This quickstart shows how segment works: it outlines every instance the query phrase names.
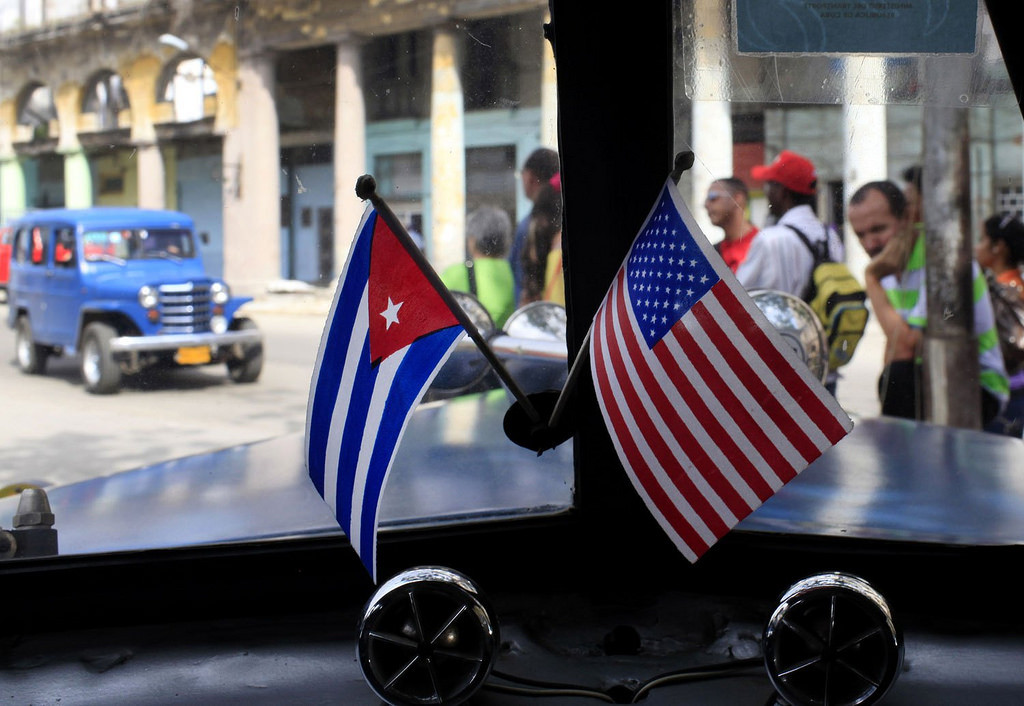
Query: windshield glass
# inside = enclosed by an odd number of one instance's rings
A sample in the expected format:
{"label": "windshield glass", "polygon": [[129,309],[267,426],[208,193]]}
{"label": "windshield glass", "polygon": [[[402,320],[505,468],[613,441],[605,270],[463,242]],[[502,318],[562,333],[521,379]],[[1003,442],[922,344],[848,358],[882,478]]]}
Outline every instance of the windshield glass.
{"label": "windshield glass", "polygon": [[85,232],[82,239],[84,256],[87,261],[103,260],[111,257],[127,260],[168,257],[181,258],[189,258],[194,256],[193,238],[190,231],[181,229],[131,229],[127,230],[90,230]]}
{"label": "windshield glass", "polygon": [[[0,225],[52,209],[149,208],[185,212],[196,229],[105,227],[99,213],[69,240],[92,266],[78,272],[56,257],[58,230],[37,221],[38,259],[16,273],[9,306],[4,304],[0,349],[16,353],[0,371],[8,398],[19,400],[0,411],[5,429],[0,494],[9,495],[30,484],[48,490],[64,553],[81,553],[341,531],[308,479],[302,450],[309,392],[322,331],[367,204],[354,194],[358,176],[373,174],[380,194],[435,270],[454,291],[519,385],[528,393],[560,387],[566,373],[565,320],[557,242],[560,220],[553,52],[543,33],[547,2],[487,2],[454,19],[441,7],[411,6],[398,13],[371,4],[351,13],[330,2],[282,13],[263,4],[169,8],[171,23],[149,23],[146,3],[121,0],[103,7],[132,31],[102,40],[76,21],[96,15],[89,2],[70,2],[43,12],[39,3],[0,3]],[[572,444],[539,455],[509,442],[501,425],[513,398],[468,337],[459,343],[409,422],[382,500],[382,528],[565,511],[573,505]],[[9,526],[17,497],[0,498],[0,526]],[[543,191],[544,222],[534,225],[530,214]],[[146,259],[146,268],[115,266]],[[527,240],[529,273],[521,277]]]}
{"label": "windshield glass", "polygon": [[[0,227],[49,208],[141,207],[185,212],[196,230],[89,228],[75,236],[85,262],[153,260],[146,268],[88,267],[103,280],[76,281],[77,268],[56,256],[62,235],[40,220],[19,243],[33,266],[15,271],[2,309],[0,387],[14,403],[2,406],[0,527],[10,523],[20,489],[41,486],[51,495],[65,553],[83,553],[341,532],[307,475],[304,443],[319,346],[368,204],[354,194],[357,178],[369,173],[399,224],[449,289],[525,395],[560,390],[568,374],[566,289],[561,252],[562,204],[554,53],[545,32],[547,1],[461,3],[457,17],[448,4],[308,3],[288,11],[265,4],[170,3],[163,26],[153,24],[148,2],[112,0],[95,12],[94,3],[0,2]],[[791,175],[770,168],[782,153],[795,153],[812,166],[800,205],[862,287],[879,252],[850,212],[853,195],[867,183],[890,181],[917,210],[909,224],[943,246],[901,253],[937,287],[977,266],[977,293],[992,262],[973,257],[989,218],[1020,217],[1024,208],[1024,126],[983,2],[950,3],[948,18],[926,14],[936,3],[827,2],[679,0],[673,3],[675,147],[696,157],[678,184],[695,220],[739,278],[743,260],[769,240],[759,237],[783,220],[772,187]],[[571,514],[579,490],[570,439],[541,454],[508,441],[506,416],[517,395],[465,336],[414,406],[382,500],[381,528],[390,529],[508,517]],[[1004,409],[1017,373],[1005,364],[922,352],[950,338],[938,328],[974,303],[920,295],[923,279],[882,292],[909,328],[897,341],[875,299],[855,353],[822,379],[857,421],[878,416],[897,372],[912,384],[908,416],[946,426],[981,427],[987,413],[982,388]],[[972,351],[997,345],[989,329],[959,331]],[[126,31],[96,34],[85,20],[109,12]],[[609,288],[579,263],[595,301]],[[896,344],[913,340],[902,367],[892,367]],[[781,280],[748,278],[749,290],[777,288]],[[401,322],[400,301],[373,314]],[[924,407],[936,390],[952,391],[943,404]],[[739,233],[725,219],[740,206]],[[925,26],[919,38],[898,29]],[[925,259],[944,252],[945,267]],[[554,399],[537,404],[550,415]]]}
{"label": "windshield glass", "polygon": [[[971,285],[979,293],[997,265],[978,244],[986,239],[986,220],[1022,217],[1021,113],[983,2],[944,3],[806,2],[682,0],[676,3],[675,121],[678,144],[696,154],[695,166],[683,175],[682,190],[705,234],[728,254],[741,282],[748,288],[786,288],[787,267],[769,273],[757,240],[775,242],[777,224],[831,231],[830,256],[846,263],[855,279],[880,281],[881,300],[868,299],[869,323],[852,359],[830,373],[839,401],[852,414],[870,418],[882,412],[958,426],[984,426],[993,416],[977,402],[978,387],[1001,401],[1007,399],[1015,369],[1001,370],[992,316],[985,297],[938,300],[944,292]],[[901,204],[900,220],[924,235],[914,243],[911,235],[901,259],[876,236],[883,223],[863,211],[883,196],[877,184]],[[980,351],[968,369],[940,363],[945,321],[966,321],[973,314],[973,327],[965,322],[956,334]],[[786,181],[799,190],[800,210],[773,189]],[[791,167],[798,162],[812,181],[796,185]],[[973,285],[957,279],[974,267]],[[1018,271],[1021,262],[1014,258],[1005,271]],[[741,262],[750,253],[754,259],[743,272]],[[950,409],[971,409],[961,417]],[[790,155],[790,166],[778,167]]]}

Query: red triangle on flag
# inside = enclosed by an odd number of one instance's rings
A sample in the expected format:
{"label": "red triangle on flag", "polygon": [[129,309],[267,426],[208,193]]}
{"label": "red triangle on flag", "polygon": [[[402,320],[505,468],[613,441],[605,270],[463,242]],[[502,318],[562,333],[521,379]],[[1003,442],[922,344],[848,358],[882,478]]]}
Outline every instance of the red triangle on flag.
{"label": "red triangle on flag", "polygon": [[397,237],[378,214],[371,246],[368,294],[370,358],[374,364],[421,338],[439,330],[458,324],[457,319]]}

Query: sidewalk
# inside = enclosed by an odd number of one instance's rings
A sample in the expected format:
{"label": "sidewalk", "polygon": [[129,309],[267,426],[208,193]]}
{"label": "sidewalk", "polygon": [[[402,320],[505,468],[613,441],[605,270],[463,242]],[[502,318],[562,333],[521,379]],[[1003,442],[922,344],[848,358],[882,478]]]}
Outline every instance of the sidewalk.
{"label": "sidewalk", "polygon": [[253,300],[245,305],[245,311],[251,314],[267,313],[274,314],[314,315],[325,317],[329,312],[335,290],[336,281],[327,286],[317,286],[298,281],[283,280],[269,285],[266,291],[255,296]]}
{"label": "sidewalk", "polygon": [[836,396],[842,406],[854,419],[879,416],[880,406],[877,390],[877,382],[882,370],[885,342],[885,336],[872,312],[864,336],[861,340],[851,361],[841,369]]}

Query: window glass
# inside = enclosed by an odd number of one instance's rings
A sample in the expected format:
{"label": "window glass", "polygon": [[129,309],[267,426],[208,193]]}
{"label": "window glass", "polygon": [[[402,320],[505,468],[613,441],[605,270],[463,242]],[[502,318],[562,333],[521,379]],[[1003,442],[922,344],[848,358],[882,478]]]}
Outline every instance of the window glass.
{"label": "window glass", "polygon": [[[366,204],[353,195],[357,177],[373,174],[380,194],[419,243],[437,274],[465,266],[469,229],[479,223],[486,253],[528,229],[536,183],[521,178],[521,168],[535,149],[556,147],[553,55],[543,35],[548,6],[541,0],[527,3],[486,2],[453,16],[445,6],[313,3],[300,9],[247,4],[174,6],[159,27],[119,3],[96,3],[96,23],[115,19],[120,31],[99,36],[84,24],[54,21],[41,3],[7,3],[0,19],[5,44],[0,103],[8,100],[17,125],[0,125],[2,226],[37,209],[61,208],[89,213],[74,230],[20,232],[15,260],[78,267],[83,278],[49,277],[46,305],[30,324],[45,359],[42,374],[19,378],[39,405],[61,411],[32,426],[10,406],[0,420],[9,431],[0,483],[39,482],[58,502],[62,554],[117,549],[140,541],[175,544],[224,540],[209,522],[178,526],[194,507],[223,519],[238,511],[248,524],[233,540],[264,536],[266,519],[257,507],[225,506],[238,489],[271,498],[281,487],[310,491],[301,452],[311,375],[328,313]],[[541,455],[508,442],[501,425],[514,399],[467,337],[417,406],[394,464],[383,523],[390,526],[564,510],[573,503],[572,444]],[[521,260],[493,256],[473,270],[479,297],[473,314],[518,386],[529,392],[558,388],[565,375],[565,310],[558,303],[517,316],[512,270]],[[88,323],[116,342],[107,361],[77,340],[41,339],[74,330],[81,318],[77,309],[58,311],[57,296],[68,307],[89,306]],[[185,213],[203,239],[179,227],[139,229],[116,208],[147,208]],[[250,348],[242,362],[230,357],[254,328],[264,336],[258,380]],[[116,514],[120,503],[141,503],[148,522],[127,532]],[[271,464],[246,460],[264,443],[289,450]],[[337,532],[322,501],[311,530]],[[229,343],[192,345],[195,332],[228,337]],[[202,453],[231,450],[213,463],[218,471],[202,472]],[[174,334],[152,351],[137,337]],[[53,442],[74,428],[77,452]],[[15,333],[5,328],[0,343],[12,351]],[[466,273],[453,290],[472,291]],[[79,492],[62,489],[77,483],[93,483]],[[514,468],[517,483],[498,482]],[[424,467],[435,475],[409,480]],[[187,223],[173,217],[152,222]]]}
{"label": "window glass", "polygon": [[47,235],[42,228],[37,227],[32,229],[31,234],[31,252],[30,259],[31,263],[37,265],[46,263],[47,251]]}
{"label": "window glass", "polygon": [[[912,201],[924,168],[924,208],[912,219],[919,223],[922,265],[926,260],[925,236],[947,244],[966,266],[929,264],[930,282],[948,282],[971,266],[982,281],[987,264],[971,261],[986,218],[1021,214],[1024,123],[983,1],[950,4],[945,13],[924,14],[931,3],[844,3],[678,0],[675,4],[676,49],[674,67],[675,132],[678,149],[692,149],[697,160],[679,183],[699,224],[713,243],[728,239],[720,215],[704,205],[713,182],[730,177],[739,178],[748,191],[743,203],[750,224],[763,230],[783,216],[772,208],[771,180],[758,180],[759,167],[770,164],[786,150],[811,162],[817,181],[810,199],[816,220],[834,231],[841,245],[836,251],[862,281],[874,255],[860,242],[849,218],[851,197],[869,182],[890,181]],[[865,339],[871,342],[835,375],[836,394],[849,412],[869,417],[882,411],[891,369],[877,315],[870,317]],[[986,391],[990,334],[978,322],[972,335],[980,339],[981,386]],[[927,317],[903,317],[923,339],[944,323],[929,313]],[[957,303],[958,311],[974,306],[973,321],[985,321],[982,298]],[[916,377],[916,415],[925,415],[922,393],[924,382]],[[917,355],[917,377],[929,357]],[[1008,390],[1005,379],[996,386],[1004,400]]]}
{"label": "window glass", "polygon": [[177,229],[129,229],[125,230],[89,230],[83,234],[83,249],[86,262],[114,258],[125,260],[174,257],[179,258],[186,258],[194,256],[194,244],[191,232]]}

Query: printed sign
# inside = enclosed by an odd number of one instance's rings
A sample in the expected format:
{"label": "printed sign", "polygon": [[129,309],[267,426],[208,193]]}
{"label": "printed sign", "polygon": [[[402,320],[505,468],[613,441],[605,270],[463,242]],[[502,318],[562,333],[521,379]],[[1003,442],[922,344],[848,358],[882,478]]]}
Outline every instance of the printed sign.
{"label": "printed sign", "polygon": [[739,53],[908,54],[971,54],[975,52],[978,11],[977,0],[735,0],[735,34]]}

